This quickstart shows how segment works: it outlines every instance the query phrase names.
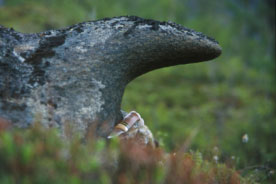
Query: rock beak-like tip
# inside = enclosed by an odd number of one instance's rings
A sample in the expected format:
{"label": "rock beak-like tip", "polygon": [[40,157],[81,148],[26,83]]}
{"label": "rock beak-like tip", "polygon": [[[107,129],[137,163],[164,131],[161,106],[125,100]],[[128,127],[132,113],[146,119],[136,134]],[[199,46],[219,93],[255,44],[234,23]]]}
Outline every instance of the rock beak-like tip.
{"label": "rock beak-like tip", "polygon": [[218,42],[213,38],[209,37],[202,33],[185,27],[181,25],[173,23],[160,23],[159,29],[161,33],[160,38],[155,40],[155,45],[152,46],[160,48],[163,57],[169,60],[174,60],[177,62],[173,64],[182,64],[193,63],[211,60],[221,55],[222,49]]}
{"label": "rock beak-like tip", "polygon": [[210,59],[207,58],[209,57],[205,57],[209,60],[214,59],[218,57],[222,54],[222,47],[217,43],[213,43],[210,47],[209,45],[208,52],[206,55],[209,56]]}
{"label": "rock beak-like tip", "polygon": [[184,48],[189,51],[184,51],[184,52],[188,57],[190,56],[192,64],[194,62],[199,62],[206,61],[214,59],[218,57],[222,54],[222,48],[217,41],[209,37],[205,36],[203,36],[205,37],[199,40],[193,40],[193,42],[191,45],[191,49],[189,48]]}

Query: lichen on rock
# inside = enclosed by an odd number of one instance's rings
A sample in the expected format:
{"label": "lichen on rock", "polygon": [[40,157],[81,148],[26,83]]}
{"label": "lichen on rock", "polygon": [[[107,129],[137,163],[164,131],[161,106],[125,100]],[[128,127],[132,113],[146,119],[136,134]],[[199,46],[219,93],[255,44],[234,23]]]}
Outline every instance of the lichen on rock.
{"label": "lichen on rock", "polygon": [[60,30],[51,30],[39,33],[25,34],[0,26],[0,117],[5,119],[20,127],[28,127],[33,123],[38,113],[44,126],[57,126],[63,133],[65,124],[69,123],[74,130],[84,136],[90,126],[95,125],[95,134],[106,137],[112,130],[115,125],[123,119],[120,110],[121,102],[125,86],[131,81],[137,77],[152,70],[164,67],[210,60],[220,55],[222,49],[215,40],[200,33],[171,22],[163,22],[131,16],[122,16],[77,24]]}

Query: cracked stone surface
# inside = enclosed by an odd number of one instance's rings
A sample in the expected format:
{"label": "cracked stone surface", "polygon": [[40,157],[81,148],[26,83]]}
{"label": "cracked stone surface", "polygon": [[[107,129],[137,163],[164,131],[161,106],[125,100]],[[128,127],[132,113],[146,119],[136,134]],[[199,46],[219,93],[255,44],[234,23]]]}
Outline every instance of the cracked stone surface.
{"label": "cracked stone surface", "polygon": [[94,126],[97,136],[107,136],[115,125],[123,118],[120,109],[123,93],[126,86],[130,81],[139,76],[155,69],[169,66],[206,61],[218,57],[221,53],[221,48],[215,40],[200,33],[171,22],[163,22],[131,16],[123,16],[81,23],[59,30],[51,30],[39,33],[25,34],[0,26],[0,117],[8,120],[18,127],[29,127],[35,120],[40,122],[47,127],[56,127],[60,129],[62,135],[64,135],[65,127],[70,124],[74,131],[84,136],[90,126]]}

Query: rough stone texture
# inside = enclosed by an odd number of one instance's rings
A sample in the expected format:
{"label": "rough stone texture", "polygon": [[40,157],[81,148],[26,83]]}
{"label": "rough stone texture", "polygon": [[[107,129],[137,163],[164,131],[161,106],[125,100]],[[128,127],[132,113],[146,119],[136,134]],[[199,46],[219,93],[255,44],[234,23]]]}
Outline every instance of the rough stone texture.
{"label": "rough stone texture", "polygon": [[0,26],[0,117],[10,121],[20,127],[27,127],[33,123],[35,119],[39,120],[47,127],[51,126],[57,127],[64,133],[66,125],[70,125],[75,131],[85,135],[89,125],[95,125],[97,134],[101,136],[107,136],[115,125],[122,119],[120,109],[121,101],[125,87],[129,82],[138,76],[155,69],[163,67],[210,60],[220,55],[221,49],[219,45],[215,40],[200,33],[171,22],[162,22],[131,16],[126,17],[117,17],[82,23],[60,30],[53,30],[32,34],[24,34]]}

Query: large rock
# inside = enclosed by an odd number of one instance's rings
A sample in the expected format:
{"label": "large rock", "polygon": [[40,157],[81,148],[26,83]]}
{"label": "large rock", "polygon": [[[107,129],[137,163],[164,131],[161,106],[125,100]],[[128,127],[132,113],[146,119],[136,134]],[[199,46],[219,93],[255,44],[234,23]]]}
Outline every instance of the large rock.
{"label": "large rock", "polygon": [[90,125],[96,128],[96,133],[101,136],[108,136],[115,124],[119,122],[122,118],[120,107],[124,90],[127,84],[136,77],[152,70],[164,67],[210,60],[220,55],[222,49],[215,40],[200,33],[171,22],[161,22],[132,16],[128,17],[117,17],[82,23],[60,30],[53,30],[32,34],[24,34],[0,26],[0,117],[10,121],[20,127],[27,127],[37,119],[44,125],[58,127],[63,135],[67,125],[84,136]]}

